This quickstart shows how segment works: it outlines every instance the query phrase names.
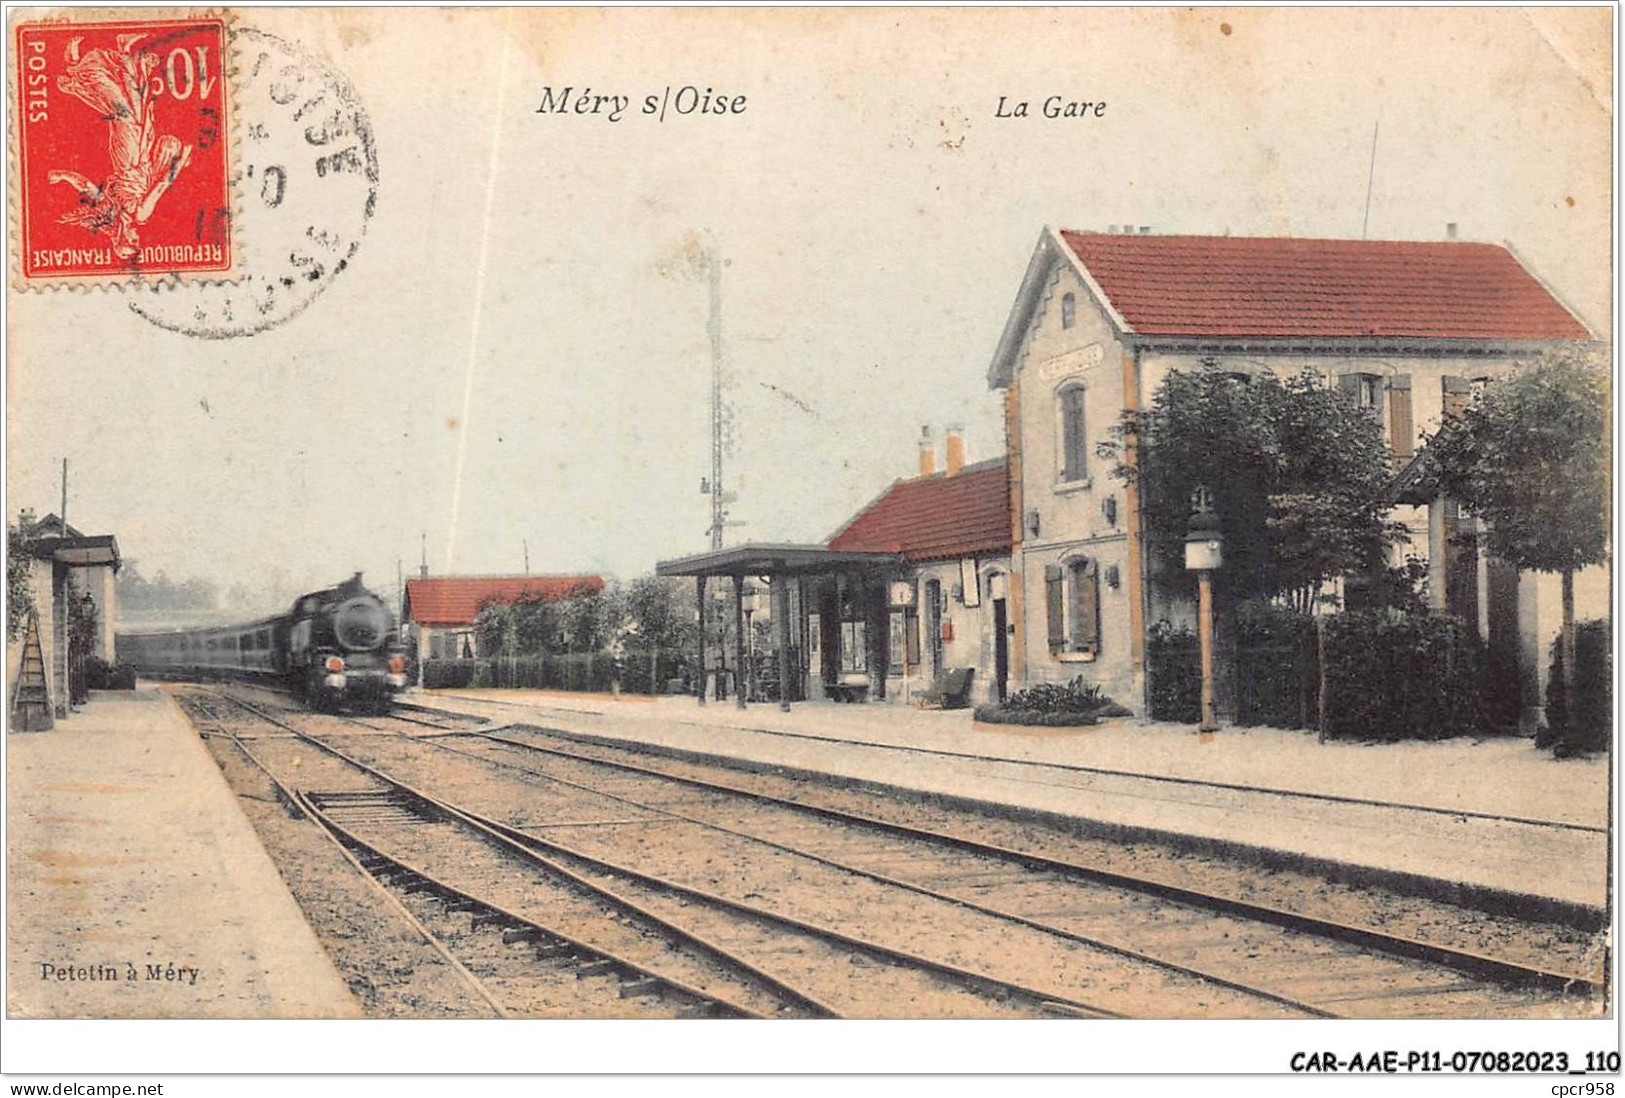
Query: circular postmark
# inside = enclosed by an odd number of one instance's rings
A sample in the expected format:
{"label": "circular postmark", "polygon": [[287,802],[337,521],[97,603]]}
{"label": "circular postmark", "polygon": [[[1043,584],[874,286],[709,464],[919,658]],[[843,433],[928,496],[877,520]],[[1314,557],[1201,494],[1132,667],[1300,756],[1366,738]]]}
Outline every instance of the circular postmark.
{"label": "circular postmark", "polygon": [[240,161],[234,181],[237,208],[243,219],[244,265],[234,282],[169,285],[149,288],[130,302],[130,308],[159,327],[198,338],[223,339],[257,335],[302,313],[355,258],[377,201],[378,165],[370,124],[357,95],[347,80],[321,59],[295,44],[255,28],[236,28]]}

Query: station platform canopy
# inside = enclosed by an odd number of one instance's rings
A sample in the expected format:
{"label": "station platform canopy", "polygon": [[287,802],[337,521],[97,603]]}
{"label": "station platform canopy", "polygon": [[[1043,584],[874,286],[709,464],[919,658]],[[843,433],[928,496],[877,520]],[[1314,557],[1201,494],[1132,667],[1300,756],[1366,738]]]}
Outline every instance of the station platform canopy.
{"label": "station platform canopy", "polygon": [[40,559],[50,560],[72,567],[84,567],[98,565],[110,565],[117,569],[121,563],[116,541],[113,535],[96,535],[92,536],[45,537],[38,539],[32,547],[33,555]]}
{"label": "station platform canopy", "polygon": [[[708,580],[732,578],[735,701],[742,709],[745,705],[745,684],[738,675],[747,662],[747,632],[744,597],[747,577],[765,577],[770,583],[780,708],[788,712],[792,691],[805,698],[808,671],[798,656],[792,668],[793,637],[802,637],[807,626],[807,588],[810,583],[830,589],[849,580],[857,582],[861,588],[880,585],[886,574],[907,566],[901,553],[833,550],[824,545],[750,543],[657,563],[656,574],[667,577],[694,577],[697,593],[698,643],[696,668],[700,669],[695,691],[699,704],[705,705],[705,676],[708,665]],[[726,669],[720,664],[714,669],[719,700],[722,696]],[[791,588],[798,589],[797,609],[792,611]],[[720,658],[725,658],[725,642],[718,645]],[[799,682],[799,687],[784,689],[783,685]],[[797,647],[804,653],[805,640]]]}
{"label": "station platform canopy", "polygon": [[903,564],[903,556],[894,553],[832,550],[822,545],[763,543],[748,543],[742,545],[660,562],[656,566],[657,575],[677,577],[718,577],[826,575],[869,568],[886,568]]}

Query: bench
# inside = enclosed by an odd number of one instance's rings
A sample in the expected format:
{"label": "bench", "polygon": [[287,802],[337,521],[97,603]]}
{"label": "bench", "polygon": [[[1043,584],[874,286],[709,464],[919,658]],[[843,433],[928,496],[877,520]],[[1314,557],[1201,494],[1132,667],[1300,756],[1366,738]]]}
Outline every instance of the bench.
{"label": "bench", "polygon": [[825,689],[826,695],[835,702],[850,703],[859,703],[867,700],[870,684],[867,675],[848,674],[840,677],[835,682],[826,684]]}
{"label": "bench", "polygon": [[941,673],[919,697],[920,708],[960,709],[969,706],[971,686],[974,676],[974,668],[954,668]]}

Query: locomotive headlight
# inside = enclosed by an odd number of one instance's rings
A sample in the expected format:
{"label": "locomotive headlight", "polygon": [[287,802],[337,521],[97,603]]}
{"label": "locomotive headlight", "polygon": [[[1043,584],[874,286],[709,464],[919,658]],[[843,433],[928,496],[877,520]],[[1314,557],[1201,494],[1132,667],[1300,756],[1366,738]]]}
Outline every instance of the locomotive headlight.
{"label": "locomotive headlight", "polygon": [[327,658],[325,662],[325,666],[328,671],[334,673],[343,673],[345,665],[342,657],[334,655]]}

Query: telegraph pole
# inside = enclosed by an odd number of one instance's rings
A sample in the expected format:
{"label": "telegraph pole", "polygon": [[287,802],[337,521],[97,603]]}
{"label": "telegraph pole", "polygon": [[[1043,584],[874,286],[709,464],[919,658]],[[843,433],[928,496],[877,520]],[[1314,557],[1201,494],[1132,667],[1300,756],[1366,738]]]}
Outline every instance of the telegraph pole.
{"label": "telegraph pole", "polygon": [[[69,652],[71,645],[70,633],[71,621],[68,608],[68,600],[71,596],[64,567],[59,587],[56,578],[56,565],[53,561],[53,590],[55,594],[60,620],[57,642],[61,656],[61,677],[59,681],[57,712],[58,717],[67,718],[71,707],[70,660]],[[61,491],[61,503],[58,515],[63,539],[67,537],[68,460],[65,456],[62,460]]]}

